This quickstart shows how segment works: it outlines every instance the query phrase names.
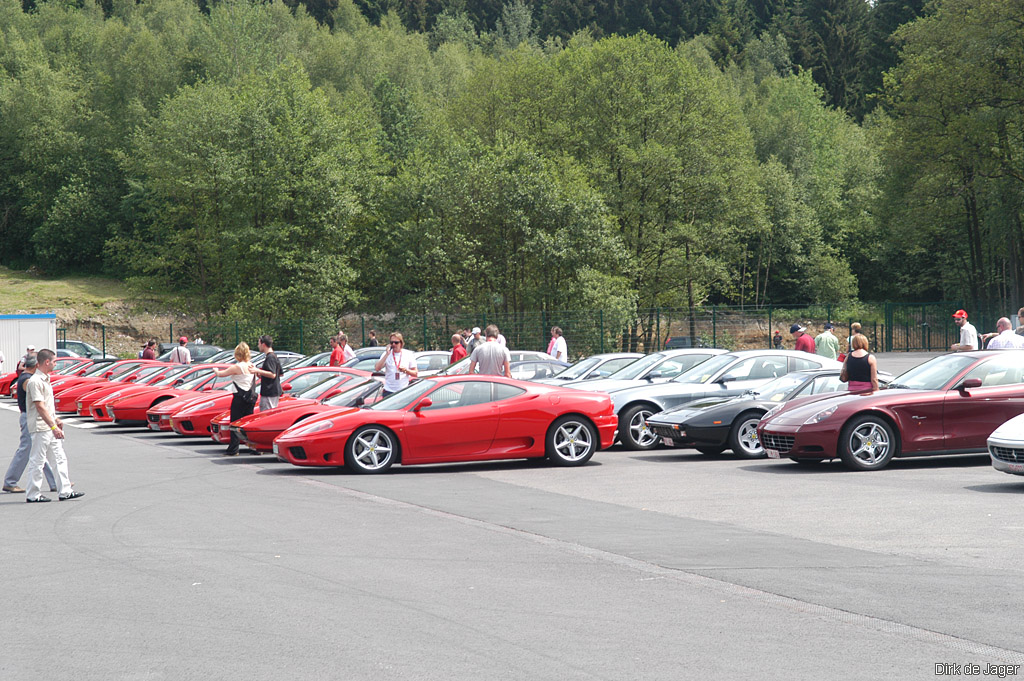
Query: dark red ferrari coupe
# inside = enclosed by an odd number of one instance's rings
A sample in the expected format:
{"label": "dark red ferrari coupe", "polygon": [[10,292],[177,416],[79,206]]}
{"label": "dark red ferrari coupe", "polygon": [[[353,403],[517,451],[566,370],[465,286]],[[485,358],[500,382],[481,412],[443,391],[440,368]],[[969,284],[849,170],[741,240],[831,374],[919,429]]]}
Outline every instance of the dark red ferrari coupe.
{"label": "dark red ferrari coupe", "polygon": [[1024,411],[1024,350],[1003,350],[961,353],[939,356],[894,378],[887,389],[872,393],[842,393],[794,400],[768,412],[758,425],[758,436],[769,458],[786,457],[801,462],[840,458],[848,468],[856,470],[877,470],[885,467],[895,457],[906,457],[973,453],[986,454],[988,437],[999,425]]}
{"label": "dark red ferrari coupe", "polygon": [[501,459],[546,457],[555,465],[578,466],[587,462],[598,449],[610,447],[618,424],[608,394],[549,386],[492,376],[454,376],[423,379],[365,409],[345,409],[302,422],[283,432],[274,442],[274,452],[281,460],[300,466],[345,466],[358,473],[381,473],[397,462],[404,465]]}

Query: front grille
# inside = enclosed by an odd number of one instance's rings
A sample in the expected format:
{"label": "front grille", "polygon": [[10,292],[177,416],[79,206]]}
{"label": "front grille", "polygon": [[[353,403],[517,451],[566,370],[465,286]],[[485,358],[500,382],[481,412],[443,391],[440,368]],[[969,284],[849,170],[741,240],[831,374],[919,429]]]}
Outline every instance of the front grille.
{"label": "front grille", "polygon": [[761,443],[762,447],[779,451],[781,453],[789,452],[793,447],[795,440],[794,436],[776,435],[765,432],[761,439]]}
{"label": "front grille", "polygon": [[1013,448],[991,445],[989,448],[993,457],[1004,462],[1017,463],[1024,463],[1024,448]]}
{"label": "front grille", "polygon": [[674,438],[682,435],[682,433],[668,426],[660,425],[653,425],[648,423],[650,430],[656,435],[660,437],[665,437]]}
{"label": "front grille", "polygon": [[292,447],[288,450],[294,459],[298,460],[306,460],[307,456],[302,447]]}
{"label": "front grille", "polygon": [[180,427],[184,430],[190,431],[194,430],[193,425],[191,421],[186,420],[179,423]]}
{"label": "front grille", "polygon": [[215,434],[219,432],[220,428],[220,426],[219,425],[215,423],[211,423],[210,428],[210,432]]}
{"label": "front grille", "polygon": [[148,422],[153,423],[158,423],[160,419],[160,416],[156,414],[147,414],[147,418]]}

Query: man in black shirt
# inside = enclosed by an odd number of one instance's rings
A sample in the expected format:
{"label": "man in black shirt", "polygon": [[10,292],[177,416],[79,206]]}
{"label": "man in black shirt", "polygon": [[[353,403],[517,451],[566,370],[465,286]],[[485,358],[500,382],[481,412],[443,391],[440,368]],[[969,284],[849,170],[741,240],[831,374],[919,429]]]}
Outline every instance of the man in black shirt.
{"label": "man in black shirt", "polygon": [[[26,491],[17,485],[27,465],[31,447],[31,435],[28,430],[27,420],[25,383],[34,375],[37,367],[37,357],[33,354],[22,359],[24,363],[22,372],[18,375],[17,386],[17,399],[20,412],[20,422],[21,434],[18,447],[6,473],[2,489],[9,493],[22,493]],[[44,473],[51,491],[56,491],[57,487],[49,463],[44,464]]]}
{"label": "man in black shirt", "polygon": [[280,378],[283,371],[281,364],[273,349],[273,341],[270,335],[262,335],[259,340],[259,350],[265,354],[262,369],[259,373],[261,377],[260,394],[260,412],[277,407],[282,391]]}

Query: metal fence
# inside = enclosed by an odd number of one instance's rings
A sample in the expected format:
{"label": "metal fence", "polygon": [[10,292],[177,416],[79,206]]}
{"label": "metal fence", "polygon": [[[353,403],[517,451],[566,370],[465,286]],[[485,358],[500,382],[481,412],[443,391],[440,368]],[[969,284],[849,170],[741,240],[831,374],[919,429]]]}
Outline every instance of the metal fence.
{"label": "metal fence", "polygon": [[[693,310],[685,308],[653,308],[640,310],[627,319],[597,310],[506,313],[486,312],[406,312],[346,315],[338,323],[328,320],[283,320],[267,322],[240,320],[220,320],[168,329],[172,342],[179,335],[200,336],[207,342],[231,348],[243,339],[253,346],[263,332],[275,337],[275,348],[311,354],[328,348],[328,338],[339,331],[347,333],[354,347],[366,346],[372,329],[382,343],[391,332],[401,331],[408,347],[416,349],[448,349],[452,335],[467,329],[495,324],[513,348],[546,351],[552,326],[560,326],[568,342],[572,358],[601,352],[624,351],[654,352],[670,347],[715,347],[733,350],[770,347],[776,331],[781,336],[783,347],[793,347],[794,341],[788,329],[796,322],[816,336],[828,321],[833,323],[844,350],[854,322],[860,323],[873,351],[942,351],[959,337],[951,315],[960,303],[933,302],[916,304],[894,303],[864,304],[847,307],[820,305],[777,307],[704,306]],[[989,320],[981,314],[975,324],[981,330]]]}

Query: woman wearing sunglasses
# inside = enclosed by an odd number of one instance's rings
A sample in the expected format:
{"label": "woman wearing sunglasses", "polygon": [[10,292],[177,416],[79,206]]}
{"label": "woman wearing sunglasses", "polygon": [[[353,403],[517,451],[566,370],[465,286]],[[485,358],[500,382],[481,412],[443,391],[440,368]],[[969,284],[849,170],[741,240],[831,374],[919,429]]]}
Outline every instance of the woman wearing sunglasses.
{"label": "woman wearing sunglasses", "polygon": [[410,377],[416,377],[418,373],[412,352],[405,352],[403,334],[395,332],[390,335],[390,342],[387,350],[375,364],[375,371],[384,371],[384,382],[383,397],[408,387]]}

